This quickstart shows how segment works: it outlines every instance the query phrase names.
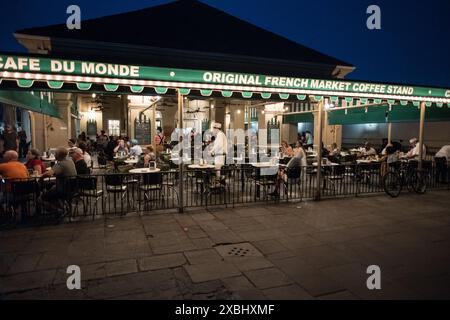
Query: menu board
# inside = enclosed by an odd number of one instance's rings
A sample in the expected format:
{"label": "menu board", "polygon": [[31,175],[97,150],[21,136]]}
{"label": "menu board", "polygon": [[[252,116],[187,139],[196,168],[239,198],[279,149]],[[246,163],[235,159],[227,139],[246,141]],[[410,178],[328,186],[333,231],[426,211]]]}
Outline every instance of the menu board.
{"label": "menu board", "polygon": [[144,121],[140,122],[135,120],[135,138],[141,146],[142,145],[146,145],[151,144],[151,128],[150,121]]}
{"label": "menu board", "polygon": [[96,136],[97,132],[97,122],[95,121],[88,121],[87,124],[87,135],[90,136]]}

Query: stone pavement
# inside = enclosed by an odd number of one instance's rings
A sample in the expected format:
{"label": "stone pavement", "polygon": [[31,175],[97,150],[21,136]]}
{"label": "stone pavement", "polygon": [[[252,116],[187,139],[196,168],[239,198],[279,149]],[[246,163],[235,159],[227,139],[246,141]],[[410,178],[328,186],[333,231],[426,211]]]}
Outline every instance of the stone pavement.
{"label": "stone pavement", "polygon": [[[373,299],[450,298],[450,192],[440,191],[421,196],[405,193],[396,199],[383,196],[310,202],[272,204],[222,209],[196,210],[185,214],[163,213],[41,227],[37,228],[26,228],[0,232],[0,299]],[[81,267],[82,290],[69,291],[66,286],[66,267],[73,264]],[[378,265],[381,269],[381,290],[367,290],[368,265]]]}

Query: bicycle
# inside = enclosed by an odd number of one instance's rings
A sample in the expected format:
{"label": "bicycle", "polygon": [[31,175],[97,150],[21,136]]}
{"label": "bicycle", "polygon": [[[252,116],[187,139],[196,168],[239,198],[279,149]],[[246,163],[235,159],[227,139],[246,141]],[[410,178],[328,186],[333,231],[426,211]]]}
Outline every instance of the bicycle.
{"label": "bicycle", "polygon": [[399,166],[395,165],[391,167],[390,171],[387,172],[383,178],[383,188],[386,193],[387,194],[392,197],[395,198],[399,196],[404,186],[418,194],[425,194],[427,186],[426,179],[426,175],[423,170],[419,170],[417,167],[417,163],[411,162],[401,162]]}

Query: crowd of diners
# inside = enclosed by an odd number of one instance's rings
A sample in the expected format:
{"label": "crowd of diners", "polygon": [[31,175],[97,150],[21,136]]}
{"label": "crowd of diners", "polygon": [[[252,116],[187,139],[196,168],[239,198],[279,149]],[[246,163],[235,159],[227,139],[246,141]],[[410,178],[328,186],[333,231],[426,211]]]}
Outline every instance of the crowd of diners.
{"label": "crowd of diners", "polygon": [[[48,178],[53,177],[58,178],[92,173],[93,163],[91,153],[95,150],[98,156],[98,163],[101,159],[113,162],[120,160],[132,158],[137,160],[131,167],[147,167],[151,163],[157,161],[158,156],[167,145],[161,128],[157,128],[152,145],[141,146],[136,139],[119,136],[108,136],[103,129],[94,139],[90,139],[83,131],[76,139],[69,139],[66,146],[47,151],[44,155],[47,161],[43,161],[41,151],[33,148],[25,152],[25,161],[21,161],[20,152],[20,138],[12,125],[6,125],[5,130],[0,136],[0,145],[2,158],[0,165],[0,178],[5,179],[22,179],[30,177]],[[358,160],[382,162],[382,174],[386,172],[387,168],[401,159],[408,160],[419,160],[419,143],[417,137],[409,140],[409,148],[406,153],[400,142],[384,139],[378,151],[367,141],[357,148],[342,151],[335,142],[327,148],[322,144],[320,150],[322,157],[326,160],[325,165],[351,154]],[[288,160],[285,165],[280,167],[278,174],[278,180],[275,193],[277,193],[281,182],[286,180],[291,174],[296,174],[297,169],[308,165],[307,158],[312,159],[313,135],[307,131],[298,135],[297,141],[293,144],[288,144],[286,140],[281,142],[280,151],[281,155]],[[226,148],[226,142],[219,124],[205,146],[211,149],[215,161],[222,167]],[[443,146],[435,155],[436,163],[445,178],[447,174],[447,164],[450,160],[450,144]],[[47,191],[49,197],[54,196],[59,190],[53,188]],[[52,154],[54,153],[53,166],[46,167]],[[196,137],[194,129],[191,133],[192,141]],[[422,155],[425,156],[427,150],[424,144]],[[217,141],[217,136],[222,137]]]}

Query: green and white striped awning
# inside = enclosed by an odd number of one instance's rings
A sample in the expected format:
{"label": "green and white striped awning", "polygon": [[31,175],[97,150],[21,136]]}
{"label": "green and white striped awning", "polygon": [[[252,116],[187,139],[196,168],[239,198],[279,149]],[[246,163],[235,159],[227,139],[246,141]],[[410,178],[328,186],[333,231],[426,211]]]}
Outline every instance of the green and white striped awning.
{"label": "green and white striped awning", "polygon": [[55,59],[50,57],[17,56],[0,53],[0,88],[14,88],[38,90],[63,90],[77,92],[98,91],[137,94],[166,94],[171,90],[178,90],[182,95],[197,94],[207,97],[217,93],[226,98],[237,97],[248,99],[303,101],[307,99],[312,102],[345,100],[350,105],[356,101],[374,101],[378,103],[386,102],[390,104],[413,105],[426,102],[428,106],[434,105],[440,107],[450,104],[450,89],[351,81],[345,80],[326,80],[225,72],[114,64],[88,61]]}

